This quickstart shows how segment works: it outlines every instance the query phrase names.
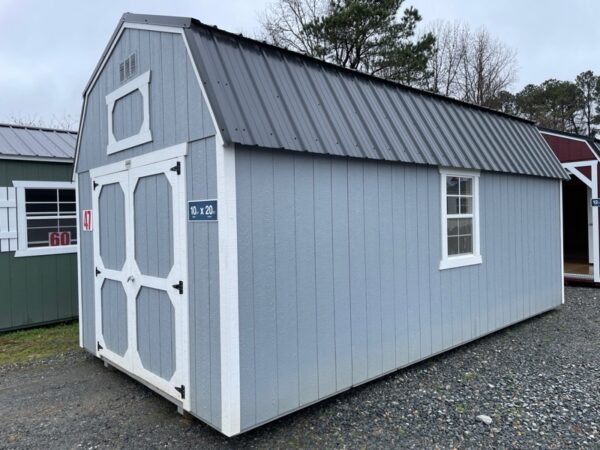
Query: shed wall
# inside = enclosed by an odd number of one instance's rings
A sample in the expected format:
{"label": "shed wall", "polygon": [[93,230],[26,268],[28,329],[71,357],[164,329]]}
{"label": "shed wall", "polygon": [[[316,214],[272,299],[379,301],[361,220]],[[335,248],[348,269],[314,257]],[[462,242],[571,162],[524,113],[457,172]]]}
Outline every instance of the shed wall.
{"label": "shed wall", "polygon": [[[176,34],[127,29],[123,33],[105,67],[90,93],[82,131],[78,168],[80,210],[92,208],[90,169],[144,154],[183,142],[190,142],[188,149],[186,178],[188,199],[216,198],[215,130],[181,36]],[[190,327],[191,381],[192,413],[216,427],[220,428],[220,374],[218,264],[217,223],[188,224]],[[151,69],[150,96],[150,126],[153,138],[151,142],[110,155],[105,154],[108,140],[106,95],[119,87],[118,63],[135,50],[139,66],[138,75]],[[94,270],[92,233],[80,231],[81,239],[83,346],[94,355],[96,346],[94,314]],[[133,104],[118,113],[119,128],[127,134],[132,131],[141,111]]]}
{"label": "shed wall", "polygon": [[[0,295],[0,331],[69,319],[77,317],[77,297],[76,254],[47,255],[15,258],[15,252],[0,252],[0,286],[2,291]],[[12,186],[13,180],[60,181],[70,181],[72,164],[7,160],[0,160],[0,186]]]}
{"label": "shed wall", "polygon": [[440,174],[436,167],[322,157],[317,155],[236,149],[238,224],[241,390],[241,431],[284,413],[557,306],[561,304],[561,278],[559,200],[560,180],[483,172],[480,179],[481,245],[483,264],[441,271],[437,268],[441,259]]}

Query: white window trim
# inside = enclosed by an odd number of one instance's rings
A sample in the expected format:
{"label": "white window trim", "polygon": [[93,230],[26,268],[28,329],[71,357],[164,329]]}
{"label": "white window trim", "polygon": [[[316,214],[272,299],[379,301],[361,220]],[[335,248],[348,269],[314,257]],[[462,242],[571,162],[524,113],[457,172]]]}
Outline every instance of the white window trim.
{"label": "white window trim", "polygon": [[28,188],[69,189],[76,189],[75,183],[71,182],[33,181],[13,181],[13,185],[16,189],[17,221],[17,249],[15,253],[15,257],[25,257],[73,253],[77,252],[78,244],[66,246],[28,248],[27,239],[27,222],[24,191]]}
{"label": "white window trim", "polygon": [[[441,200],[441,220],[442,252],[441,259],[438,270],[442,270],[474,265],[482,263],[482,258],[480,252],[480,232],[479,201],[479,181],[480,171],[440,168]],[[472,178],[473,182],[472,188],[473,192],[472,198],[473,206],[473,254],[465,255],[448,256],[448,249],[447,220],[447,201],[446,196],[447,192],[447,188],[446,178],[451,176]]]}
{"label": "white window trim", "polygon": [[[148,71],[132,79],[112,92],[106,95],[106,100],[108,115],[108,137],[107,154],[112,154],[153,140],[150,128],[149,95],[150,71]],[[120,140],[116,140],[113,130],[113,114],[115,103],[122,98],[138,89],[142,96],[143,106],[143,119],[140,131],[136,134]]]}

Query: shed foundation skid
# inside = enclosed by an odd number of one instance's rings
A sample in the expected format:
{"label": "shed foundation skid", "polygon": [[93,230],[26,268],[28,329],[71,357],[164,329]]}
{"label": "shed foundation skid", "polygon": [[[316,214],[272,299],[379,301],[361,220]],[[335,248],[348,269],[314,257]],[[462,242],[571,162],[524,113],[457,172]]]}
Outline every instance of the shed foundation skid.
{"label": "shed foundation skid", "polygon": [[125,14],[86,89],[75,172],[80,192],[80,209],[93,212],[93,230],[80,232],[81,346],[160,393],[177,406],[231,437],[328,397],[562,304],[561,187],[566,174],[532,123],[363,75],[200,24],[195,19]]}

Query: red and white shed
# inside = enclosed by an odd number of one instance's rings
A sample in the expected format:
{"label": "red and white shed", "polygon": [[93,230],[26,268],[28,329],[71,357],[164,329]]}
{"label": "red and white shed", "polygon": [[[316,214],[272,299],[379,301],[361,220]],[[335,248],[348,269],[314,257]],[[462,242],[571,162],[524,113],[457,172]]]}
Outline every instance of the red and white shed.
{"label": "red and white shed", "polygon": [[540,132],[566,170],[571,176],[570,181],[563,181],[563,220],[564,274],[566,281],[582,281],[600,283],[600,235],[598,211],[600,205],[599,192],[599,174],[600,148],[597,141],[590,137],[548,129],[540,128]]}

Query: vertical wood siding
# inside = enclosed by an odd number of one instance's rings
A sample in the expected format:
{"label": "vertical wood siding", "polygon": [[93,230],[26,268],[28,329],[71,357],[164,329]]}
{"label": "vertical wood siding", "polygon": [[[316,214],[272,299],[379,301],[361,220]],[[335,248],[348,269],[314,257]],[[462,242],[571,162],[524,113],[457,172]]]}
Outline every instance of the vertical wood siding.
{"label": "vertical wood siding", "polygon": [[294,409],[561,304],[561,277],[558,180],[482,172],[480,181],[481,247],[484,264],[440,271],[438,267],[441,253],[440,178],[438,168],[257,150],[236,149],[237,180],[242,426],[243,430]]}
{"label": "vertical wood siding", "polygon": [[[15,258],[14,252],[0,252],[0,286],[2,290],[0,297],[0,331],[77,318],[77,259],[76,254],[51,255]],[[12,186],[13,180],[60,181],[69,181],[72,169],[71,164],[0,160],[0,186]]]}

